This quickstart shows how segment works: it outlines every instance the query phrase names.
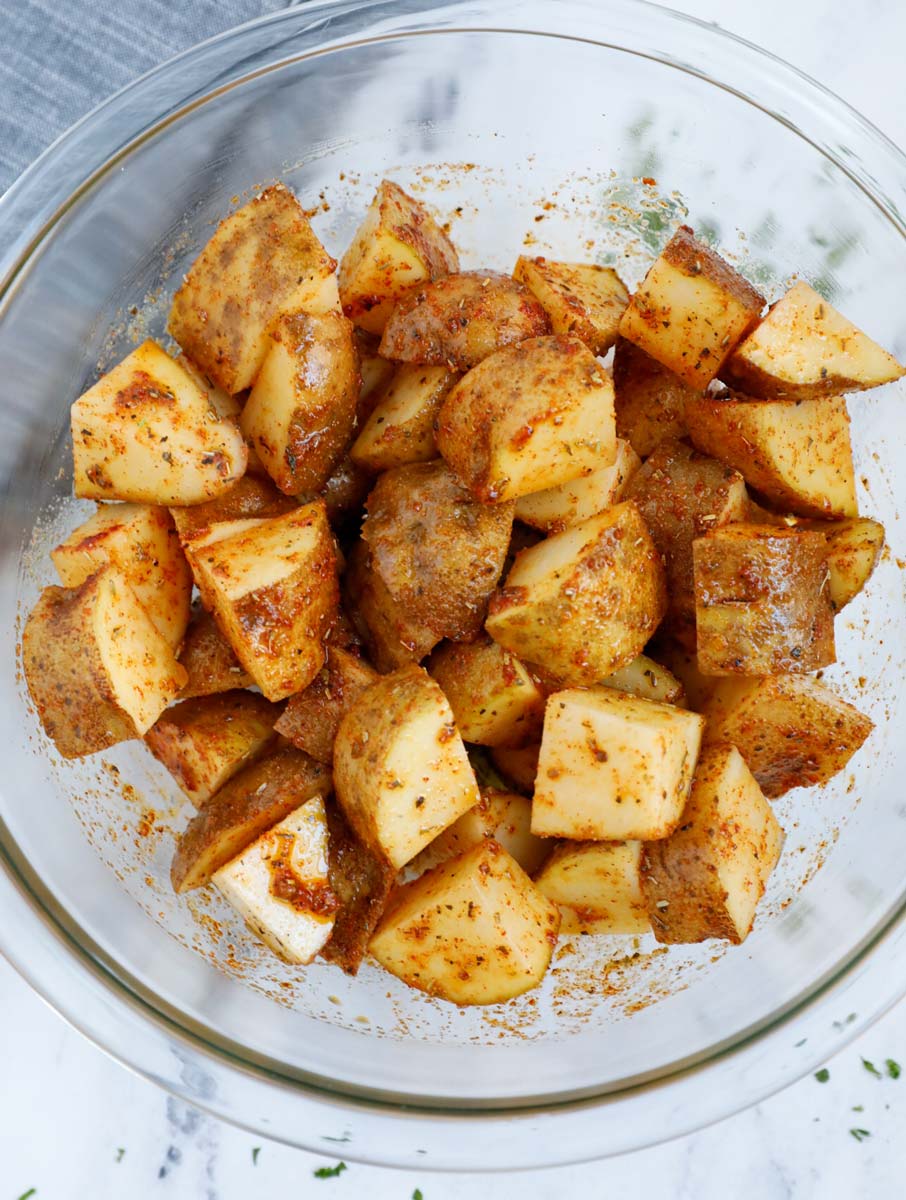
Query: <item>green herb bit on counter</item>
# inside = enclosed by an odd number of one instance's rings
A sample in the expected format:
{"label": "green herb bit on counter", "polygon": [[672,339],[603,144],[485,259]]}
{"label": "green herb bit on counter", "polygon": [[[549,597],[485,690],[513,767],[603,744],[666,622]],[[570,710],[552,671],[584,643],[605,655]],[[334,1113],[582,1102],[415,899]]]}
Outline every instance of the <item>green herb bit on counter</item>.
{"label": "green herb bit on counter", "polygon": [[341,1161],[333,1167],[322,1167],[313,1171],[314,1177],[320,1179],[332,1178],[338,1176],[347,1169],[346,1163]]}

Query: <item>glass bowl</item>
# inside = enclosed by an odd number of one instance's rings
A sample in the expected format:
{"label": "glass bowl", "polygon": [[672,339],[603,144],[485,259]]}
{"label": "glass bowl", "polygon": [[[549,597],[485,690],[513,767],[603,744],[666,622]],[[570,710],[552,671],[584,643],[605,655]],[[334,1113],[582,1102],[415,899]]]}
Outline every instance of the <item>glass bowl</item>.
{"label": "glass bowl", "polygon": [[[143,336],[163,333],[169,295],[215,222],[245,195],[280,176],[296,189],[335,255],[345,245],[377,180],[386,172],[424,196],[449,220],[467,266],[509,268],[523,249],[615,263],[632,285],[681,218],[715,241],[773,296],[797,270],[901,358],[906,352],[901,296],[906,270],[906,160],[881,134],[823,89],[775,59],[707,25],[631,0],[430,4],[423,1],[313,2],[218,37],[146,76],[75,126],[33,166],[0,203],[0,377],[3,381],[1,626],[12,632],[52,574],[45,554],[84,508],[71,501],[67,411],[76,394]],[[460,1011],[412,992],[371,966],[351,981],[326,963],[295,973],[258,948],[213,897],[174,898],[167,879],[173,832],[185,818],[173,786],[139,745],[127,745],[78,765],[63,765],[38,730],[18,671],[16,637],[6,638],[0,680],[7,761],[0,790],[0,948],[60,1013],[116,1057],[194,1103],[267,1135],[344,1158],[439,1169],[513,1168],[577,1161],[655,1143],[731,1113],[811,1069],[906,992],[904,742],[891,733],[903,725],[905,402],[891,387],[851,401],[862,508],[885,522],[891,547],[868,589],[838,620],[840,663],[826,677],[877,721],[877,730],[846,773],[820,792],[797,791],[777,803],[788,844],[753,934],[741,949],[708,945],[664,951],[645,939],[564,940],[543,988],[506,1006]]]}

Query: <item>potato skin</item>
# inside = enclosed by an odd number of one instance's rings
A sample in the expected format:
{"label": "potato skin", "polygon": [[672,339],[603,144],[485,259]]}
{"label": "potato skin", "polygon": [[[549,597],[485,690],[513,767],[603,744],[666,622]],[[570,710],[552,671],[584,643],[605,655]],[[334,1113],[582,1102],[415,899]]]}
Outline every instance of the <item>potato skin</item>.
{"label": "potato skin", "polygon": [[326,808],[329,837],[328,869],[330,889],[340,902],[331,936],[321,953],[322,958],[339,966],[348,975],[355,976],[365,956],[370,939],[385,910],[396,881],[397,872],[388,861],[370,849],[355,835],[337,803],[327,803]]}
{"label": "potato skin", "polygon": [[518,793],[528,796],[533,794],[537,773],[540,750],[540,741],[521,747],[492,747],[490,753],[493,764],[503,777]]}
{"label": "potato skin", "polygon": [[187,680],[180,693],[181,699],[210,695],[253,686],[253,679],[244,669],[211,615],[197,602],[194,608],[179,657],[180,664],[186,672]]}
{"label": "potato skin", "polygon": [[328,764],[332,762],[334,743],[342,717],[357,697],[379,677],[378,673],[363,660],[339,647],[333,646],[327,648],[327,662],[319,674],[308,687],[290,698],[283,713],[276,722],[275,730],[318,761]]}
{"label": "potato skin", "polygon": [[171,507],[170,511],[181,540],[185,542],[195,535],[217,523],[255,517],[267,518],[281,515],[298,507],[296,500],[279,493],[269,479],[246,475],[239,480],[223,495],[205,503],[186,507]]}
{"label": "potato skin", "polygon": [[550,321],[543,308],[525,287],[508,276],[495,272],[474,271],[451,275],[413,290],[399,301],[386,324],[380,346],[380,356],[398,361],[444,366],[453,370],[468,371],[499,348],[550,332]]}
{"label": "potato skin", "polygon": [[349,553],[343,584],[344,601],[356,629],[366,645],[370,659],[380,672],[387,673],[405,665],[421,661],[441,639],[440,635],[411,618],[404,606],[397,602],[375,569],[369,548],[365,542],[358,541]]}
{"label": "potato skin", "polygon": [[645,459],[664,437],[680,438],[686,435],[685,408],[687,399],[698,395],[698,391],[625,338],[619,338],[615,347],[613,367],[616,429],[618,436],[627,440],[638,455]]}

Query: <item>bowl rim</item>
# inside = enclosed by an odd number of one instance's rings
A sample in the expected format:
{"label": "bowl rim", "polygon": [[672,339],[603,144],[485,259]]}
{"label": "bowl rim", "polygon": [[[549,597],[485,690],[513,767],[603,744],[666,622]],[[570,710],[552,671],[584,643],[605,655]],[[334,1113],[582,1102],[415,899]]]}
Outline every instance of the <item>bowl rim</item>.
{"label": "bowl rim", "polygon": [[[902,901],[835,971],[753,1032],[744,1032],[730,1045],[665,1076],[600,1096],[507,1110],[446,1110],[399,1101],[371,1100],[318,1088],[236,1058],[151,1005],[97,952],[93,955],[55,918],[50,891],[32,885],[0,841],[0,910],[13,918],[0,924],[0,951],[59,1015],[117,1060],[191,1103],[256,1132],[307,1149],[365,1162],[440,1170],[500,1170],[588,1160],[673,1138],[740,1110],[785,1086],[826,1060],[906,994],[906,963],[879,1000],[875,981],[866,983],[866,961],[886,943],[890,963],[906,936]],[[278,51],[282,38],[266,36],[283,28],[313,38],[313,49],[270,61],[263,70],[358,42],[423,33],[536,34],[589,42],[648,57],[722,87],[796,132],[855,182],[906,240],[906,158],[890,139],[832,92],[778,57],[701,20],[642,0],[562,0],[558,3],[477,0],[311,0],[308,4],[264,16],[204,41],[156,67],[104,101],[53,142],[0,199],[0,242],[13,231],[10,243],[0,254],[0,305],[69,206],[132,149],[195,106],[249,77],[232,51],[247,38],[262,34],[264,47]],[[661,32],[657,45],[635,50],[602,35],[616,28],[638,34],[648,21]],[[703,1079],[694,1105],[677,1103],[677,1088]],[[831,135],[855,129],[860,136],[859,157]],[[211,90],[207,79],[222,57],[233,73]],[[90,150],[75,189],[68,183],[87,143]],[[349,19],[350,30],[322,39],[340,15]],[[168,84],[166,108],[160,109],[160,84]],[[850,1012],[870,1014],[849,1021]]]}

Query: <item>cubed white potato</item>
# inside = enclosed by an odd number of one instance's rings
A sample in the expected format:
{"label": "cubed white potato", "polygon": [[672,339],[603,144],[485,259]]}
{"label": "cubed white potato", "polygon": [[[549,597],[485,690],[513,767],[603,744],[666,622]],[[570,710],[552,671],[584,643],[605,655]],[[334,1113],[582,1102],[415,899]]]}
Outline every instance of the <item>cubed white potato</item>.
{"label": "cubed white potato", "polygon": [[513,273],[533,294],[548,314],[554,334],[572,334],[584,342],[594,355],[603,355],[616,342],[620,319],[629,302],[629,293],[613,268],[591,263],[558,262],[542,257],[519,256]]}
{"label": "cubed white potato", "polygon": [[612,463],[588,474],[551,488],[519,497],[516,501],[516,518],[547,533],[554,533],[589,519],[620,501],[630,480],[641,464],[641,460],[626,440],[616,438],[616,457]]}
{"label": "cubed white potato", "polygon": [[618,671],[600,681],[601,685],[645,699],[686,708],[686,699],[683,685],[667,668],[646,655],[640,655]]}
{"label": "cubed white potato", "polygon": [[544,709],[544,692],[516,657],[487,636],[470,643],[445,643],[435,651],[428,665],[429,672],[440,685],[448,699],[459,731],[465,741],[485,745],[521,745],[539,738]]}
{"label": "cubed white potato", "polygon": [[446,396],[460,375],[443,366],[423,366],[412,364],[401,364],[379,396],[377,402],[350,451],[351,459],[360,466],[375,473],[411,463],[429,461],[437,456],[434,428],[435,419]]}
{"label": "cubed white potato", "polygon": [[411,862],[409,869],[414,873],[419,874],[489,839],[493,839],[501,845],[530,876],[542,866],[550,853],[550,842],[531,833],[531,801],[525,796],[492,788],[482,788],[480,803],[463,815],[436,838]]}
{"label": "cubed white potato", "polygon": [[881,556],[885,540],[885,531],[880,522],[866,517],[824,525],[823,529],[827,540],[828,592],[831,604],[835,612],[839,611],[862,591],[872,574]]}
{"label": "cubed white potato", "polygon": [[643,845],[641,841],[611,842],[585,842],[565,841],[556,846],[545,864],[535,878],[536,885],[545,896],[559,906],[562,916],[561,933],[639,934],[649,932],[651,925],[641,885],[641,858]]}
{"label": "cubed white potato", "polygon": [[688,397],[697,395],[697,390],[625,338],[620,338],[615,345],[613,365],[616,428],[618,436],[627,440],[638,455],[645,459],[664,437],[681,438],[686,435],[685,406]]}

